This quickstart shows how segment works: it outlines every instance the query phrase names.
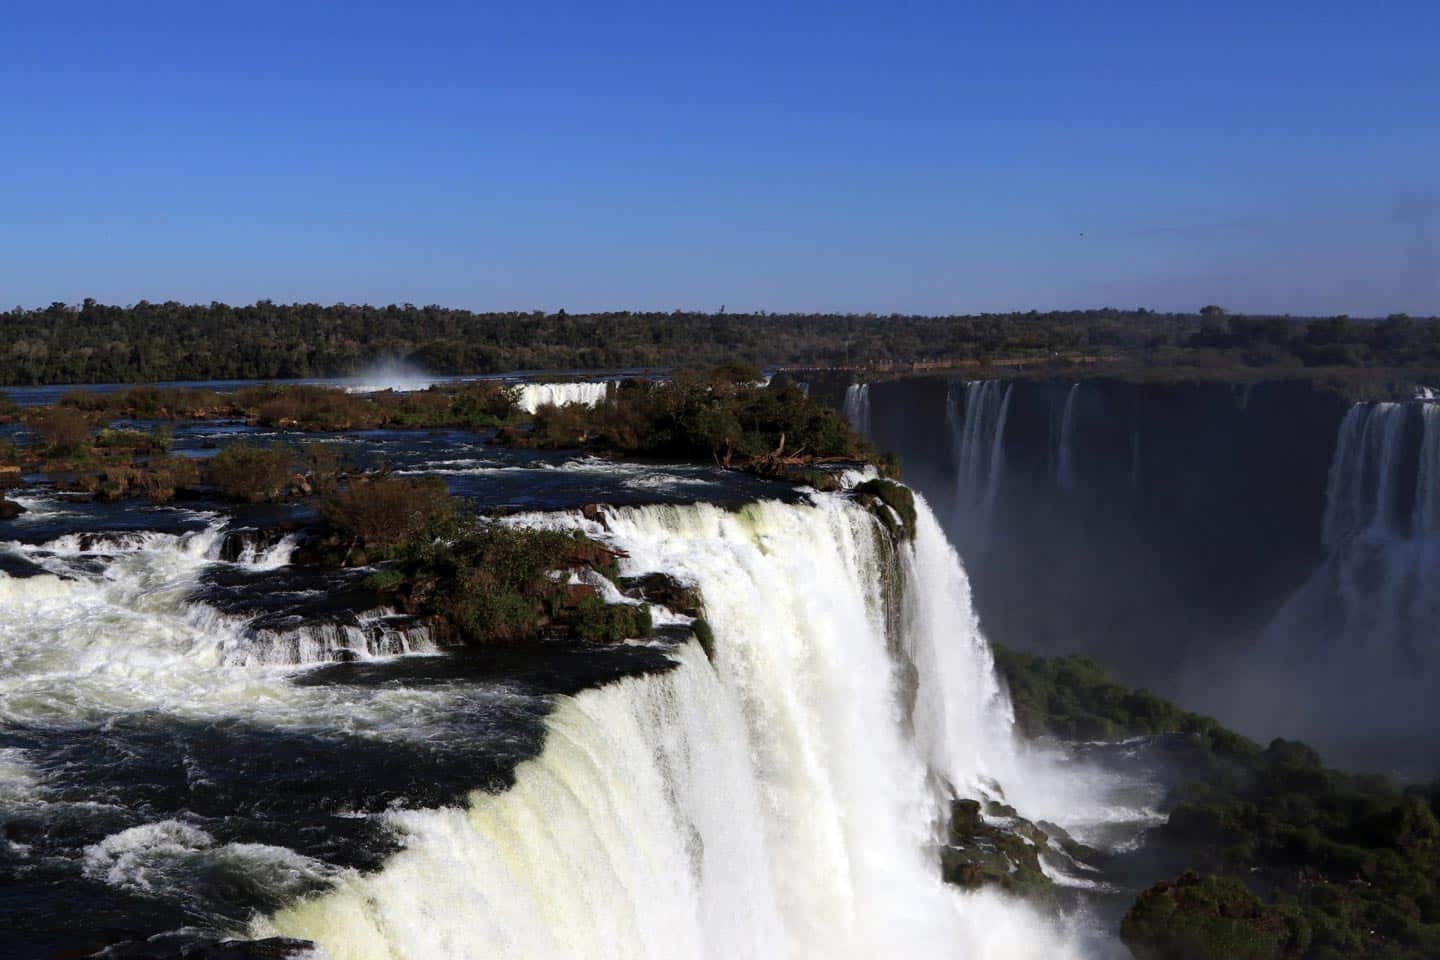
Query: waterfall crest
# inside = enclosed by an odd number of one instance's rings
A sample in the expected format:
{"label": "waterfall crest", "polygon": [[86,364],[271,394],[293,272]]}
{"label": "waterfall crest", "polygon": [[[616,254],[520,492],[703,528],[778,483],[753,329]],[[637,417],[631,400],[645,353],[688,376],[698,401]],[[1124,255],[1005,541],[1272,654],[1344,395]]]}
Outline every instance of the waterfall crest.
{"label": "waterfall crest", "polygon": [[563,406],[577,404],[593,407],[606,397],[611,381],[587,382],[522,383],[516,387],[518,408],[532,415],[541,405]]}
{"label": "waterfall crest", "polygon": [[[943,799],[936,776],[963,789],[1014,765],[1008,709],[967,602],[958,621],[950,604],[969,595],[962,568],[922,500],[916,544],[896,550],[867,511],[842,497],[818,496],[813,505],[755,504],[735,513],[708,504],[611,509],[593,529],[627,551],[626,573],[662,570],[699,588],[716,639],[713,664],[690,643],[669,673],[629,679],[562,700],[549,719],[545,751],[516,770],[516,786],[500,795],[473,793],[467,808],[389,814],[406,845],[379,873],[346,878],[332,893],[292,905],[256,928],[317,940],[334,960],[488,957],[734,958],[883,957],[1055,958],[1069,955],[1057,935],[1024,906],[989,893],[963,894],[941,883],[933,845]],[[898,645],[919,676],[908,713],[893,647]],[[884,584],[902,577],[904,608],[896,618]]]}

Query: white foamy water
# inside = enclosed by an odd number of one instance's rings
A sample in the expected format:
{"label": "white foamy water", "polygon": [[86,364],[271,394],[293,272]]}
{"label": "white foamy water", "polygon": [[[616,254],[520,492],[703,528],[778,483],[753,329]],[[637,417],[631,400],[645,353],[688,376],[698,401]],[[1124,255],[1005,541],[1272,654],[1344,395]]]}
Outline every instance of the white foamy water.
{"label": "white foamy water", "polygon": [[204,830],[174,819],[128,828],[84,849],[83,871],[84,876],[136,894],[172,893],[205,878],[211,881],[218,872],[231,876],[234,881],[269,896],[299,895],[327,882],[339,872],[334,868],[283,847],[250,843],[220,843]]}
{"label": "white foamy water", "polygon": [[[1102,800],[1044,795],[1061,781],[1013,744],[1009,711],[969,605],[964,572],[923,501],[917,542],[897,566],[869,513],[841,497],[817,496],[815,506],[760,503],[736,512],[705,505],[608,510],[603,527],[570,517],[533,518],[606,536],[627,552],[626,573],[662,570],[699,588],[716,638],[713,664],[689,644],[671,673],[626,680],[562,700],[549,719],[545,751],[516,769],[516,787],[500,795],[474,793],[464,809],[401,812],[388,816],[407,846],[374,875],[348,875],[332,893],[302,901],[255,925],[252,934],[280,933],[316,940],[333,960],[512,958],[1056,958],[1078,955],[1078,931],[993,893],[964,894],[940,881],[935,842],[945,798],[937,779],[967,790],[1001,777],[1018,783],[1012,801],[1044,806],[1021,814],[1074,822],[1075,811],[1098,811]],[[912,689],[892,647],[896,630],[902,654],[919,669]],[[898,612],[886,594],[898,574],[908,601]]]}
{"label": "white foamy water", "polygon": [[[21,725],[86,725],[117,714],[152,710],[184,717],[241,716],[267,726],[324,727],[346,718],[379,734],[423,728],[423,717],[443,716],[443,702],[425,692],[394,689],[361,694],[330,688],[296,686],[288,680],[308,664],[328,661],[341,646],[358,656],[429,649],[427,637],[387,627],[384,609],[349,624],[321,625],[280,633],[251,633],[245,620],[189,600],[206,566],[217,562],[224,527],[217,525],[189,534],[125,533],[96,538],[71,534],[39,547],[6,546],[53,573],[18,580],[0,572],[0,720]],[[270,569],[285,563],[294,544],[287,539],[271,548],[246,551],[253,569]],[[386,722],[415,718],[387,730]]]}
{"label": "white foamy water", "polygon": [[520,384],[516,387],[518,408],[533,414],[540,406],[548,404],[558,406],[577,404],[593,407],[606,397],[611,381],[590,382],[556,382],[552,383],[530,382]]}

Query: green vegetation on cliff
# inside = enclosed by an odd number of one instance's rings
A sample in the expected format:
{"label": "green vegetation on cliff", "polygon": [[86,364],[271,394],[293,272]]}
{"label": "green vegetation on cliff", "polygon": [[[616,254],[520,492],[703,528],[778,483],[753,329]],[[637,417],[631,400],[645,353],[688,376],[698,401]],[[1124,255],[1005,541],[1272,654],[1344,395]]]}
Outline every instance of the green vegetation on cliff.
{"label": "green vegetation on cliff", "polygon": [[855,492],[872,511],[891,534],[899,540],[914,540],[918,519],[913,492],[907,487],[890,479],[878,478],[864,482],[855,488]]}
{"label": "green vegetation on cliff", "polygon": [[1310,942],[1310,928],[1296,908],[1267,905],[1238,880],[1186,873],[1173,882],[1159,883],[1143,893],[1122,921],[1121,936],[1138,960],[1282,960],[1301,957]]}
{"label": "green vegetation on cliff", "polygon": [[1149,839],[1182,852],[1198,875],[1154,887],[1142,895],[1125,918],[1124,939],[1141,959],[1178,957],[1208,960],[1236,957],[1304,958],[1379,957],[1413,960],[1440,956],[1440,785],[1399,789],[1377,775],[1351,775],[1325,768],[1318,755],[1304,744],[1278,739],[1264,748],[1148,693],[1127,690],[1109,681],[1094,663],[1083,658],[1049,659],[999,650],[996,661],[1010,688],[1024,731],[1086,740],[1150,734],[1185,734],[1195,748],[1193,777],[1168,797],[1169,819]]}
{"label": "green vegetation on cliff", "polygon": [[995,662],[1009,689],[1018,725],[1027,736],[1053,735],[1061,739],[1080,741],[1113,740],[1136,736],[1174,733],[1191,735],[1207,749],[1223,755],[1242,757],[1258,754],[1260,747],[1208,717],[1183,711],[1172,703],[1143,690],[1132,690],[1110,680],[1099,665],[1085,656],[1047,658],[995,646]]}
{"label": "green vegetation on cliff", "polygon": [[653,631],[647,603],[607,603],[596,577],[615,579],[617,553],[580,533],[514,527],[475,519],[466,503],[449,495],[439,478],[406,479],[390,477],[355,481],[324,499],[320,510],[329,528],[329,538],[309,549],[324,562],[356,566],[387,561],[366,583],[409,613],[434,618],[443,637],[466,644],[516,643],[547,637],[607,642],[647,636]]}

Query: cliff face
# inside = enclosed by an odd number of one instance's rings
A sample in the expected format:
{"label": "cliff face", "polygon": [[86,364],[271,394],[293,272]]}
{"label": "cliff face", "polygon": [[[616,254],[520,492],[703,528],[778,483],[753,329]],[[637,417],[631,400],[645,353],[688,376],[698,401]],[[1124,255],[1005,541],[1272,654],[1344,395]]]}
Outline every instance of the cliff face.
{"label": "cliff face", "polygon": [[[988,391],[991,417],[965,417],[966,404],[980,402],[961,380],[935,377],[876,383],[870,388],[870,430],[876,445],[900,454],[906,480],[932,502],[966,558],[986,634],[1003,644],[1047,654],[1085,653],[1100,659],[1131,684],[1146,684],[1175,695],[1186,670],[1222,669],[1226,654],[1246,645],[1319,562],[1328,468],[1346,401],[1303,382],[1263,383],[1248,387],[1217,384],[1052,383],[1021,381]],[[963,487],[977,473],[963,462],[979,450],[999,476],[995,495],[983,503]]]}

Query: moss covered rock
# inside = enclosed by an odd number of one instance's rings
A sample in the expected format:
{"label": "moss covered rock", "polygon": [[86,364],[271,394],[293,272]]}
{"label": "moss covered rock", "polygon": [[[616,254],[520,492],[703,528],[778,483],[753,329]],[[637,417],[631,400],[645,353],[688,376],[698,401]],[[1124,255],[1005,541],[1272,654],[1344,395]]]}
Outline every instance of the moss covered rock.
{"label": "moss covered rock", "polygon": [[877,478],[858,485],[854,490],[855,494],[866,507],[870,509],[886,528],[899,539],[910,540],[916,535],[917,513],[913,493],[908,487],[892,480]]}

